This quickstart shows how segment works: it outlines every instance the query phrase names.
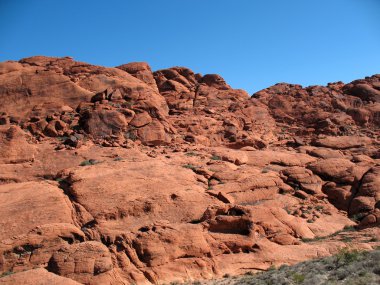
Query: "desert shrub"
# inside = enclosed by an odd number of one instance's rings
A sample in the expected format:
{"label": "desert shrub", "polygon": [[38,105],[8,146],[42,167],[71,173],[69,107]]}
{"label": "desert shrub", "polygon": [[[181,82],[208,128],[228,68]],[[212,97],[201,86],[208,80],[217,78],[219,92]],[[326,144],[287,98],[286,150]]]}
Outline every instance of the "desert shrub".
{"label": "desert shrub", "polygon": [[297,273],[293,273],[292,276],[293,281],[297,284],[302,284],[304,281],[305,280],[305,276],[302,274]]}
{"label": "desert shrub", "polygon": [[262,169],[261,173],[266,173],[270,172],[270,169],[266,167]]}
{"label": "desert shrub", "polygon": [[12,274],[13,274],[15,273],[11,271],[8,271],[4,272],[0,274],[0,278],[3,277],[8,276]]}
{"label": "desert shrub", "polygon": [[359,256],[359,252],[358,250],[354,250],[350,251],[349,249],[345,248],[341,250],[340,250],[338,254],[336,255],[335,256],[335,265],[338,267],[342,265],[346,265],[358,260]]}
{"label": "desert shrub", "polygon": [[88,160],[82,161],[80,164],[80,166],[87,166],[94,165],[100,163],[100,161],[94,159],[90,159]]}
{"label": "desert shrub", "polygon": [[125,133],[124,135],[125,139],[129,139],[133,141],[136,141],[138,138],[134,130],[130,130],[126,132]]}
{"label": "desert shrub", "polygon": [[191,164],[186,164],[182,166],[182,167],[193,170],[196,170],[197,167]]}
{"label": "desert shrub", "polygon": [[193,156],[199,156],[199,154],[195,152],[191,151],[190,152],[186,152],[185,155],[188,156],[192,157]]}
{"label": "desert shrub", "polygon": [[356,214],[350,217],[351,220],[355,222],[359,222],[368,214],[364,213],[360,213]]}
{"label": "desert shrub", "polygon": [[324,206],[320,205],[319,205],[314,208],[318,211],[322,211],[324,208]]}
{"label": "desert shrub", "polygon": [[213,155],[211,158],[211,160],[221,160],[221,157],[216,155]]}
{"label": "desert shrub", "polygon": [[362,284],[365,285],[380,284],[380,250],[375,250],[371,252],[343,249],[337,255],[319,259],[307,261],[291,266],[282,266],[278,269],[274,269],[254,274],[250,273],[238,278],[230,278],[219,283],[216,279],[216,282],[211,284],[218,285],[226,284],[233,285],[241,284],[246,285],[285,285],[304,284],[308,285],[319,284],[334,284],[341,285],[345,284],[356,285]]}

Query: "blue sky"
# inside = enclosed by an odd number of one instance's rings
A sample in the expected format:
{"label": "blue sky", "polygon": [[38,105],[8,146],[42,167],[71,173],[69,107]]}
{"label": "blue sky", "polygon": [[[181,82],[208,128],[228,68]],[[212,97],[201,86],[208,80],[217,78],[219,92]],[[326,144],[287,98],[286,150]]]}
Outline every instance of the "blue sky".
{"label": "blue sky", "polygon": [[15,60],[33,55],[72,56],[77,60],[105,66],[114,66],[133,61],[147,61],[154,70],[175,66],[185,66],[203,74],[218,73],[234,88],[242,88],[251,93],[279,82],[297,83],[304,85],[324,84],[340,80],[346,82],[380,72],[380,0],[190,0],[110,0],[104,1],[80,0],[0,0],[0,61]]}

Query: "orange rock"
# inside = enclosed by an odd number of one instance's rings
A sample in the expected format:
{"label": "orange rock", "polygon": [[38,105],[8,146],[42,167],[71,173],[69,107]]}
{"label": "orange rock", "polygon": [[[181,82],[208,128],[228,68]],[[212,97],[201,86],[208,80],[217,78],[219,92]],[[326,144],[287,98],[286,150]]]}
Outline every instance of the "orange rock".
{"label": "orange rock", "polygon": [[17,126],[0,126],[0,163],[19,163],[24,162],[33,161],[36,149],[34,144],[27,142],[31,140],[30,136],[29,136]]}
{"label": "orange rock", "polygon": [[[184,67],[175,67],[152,72],[147,63],[129,63],[112,69],[63,58],[37,56],[20,60],[0,63],[0,215],[0,273],[15,273],[0,279],[1,284],[156,284],[218,278],[226,274],[239,274],[331,255],[346,245],[349,234],[351,247],[368,250],[380,245],[375,241],[368,242],[367,236],[379,236],[379,141],[380,105],[376,91],[380,86],[380,76],[376,75],[347,84],[341,82],[303,88],[299,85],[280,83],[258,92],[251,97],[243,90],[231,88],[223,78],[216,74],[200,75]],[[353,226],[358,230],[348,232],[344,228]]]}

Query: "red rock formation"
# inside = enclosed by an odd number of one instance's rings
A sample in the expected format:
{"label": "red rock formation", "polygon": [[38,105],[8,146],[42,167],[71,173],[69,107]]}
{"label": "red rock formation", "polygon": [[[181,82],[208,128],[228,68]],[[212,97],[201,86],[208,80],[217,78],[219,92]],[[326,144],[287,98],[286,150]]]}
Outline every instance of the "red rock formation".
{"label": "red rock formation", "polygon": [[203,76],[181,66],[152,72],[147,63],[128,63],[112,69],[75,61],[71,58],[38,57],[0,63],[0,202],[0,274],[0,284],[144,284],[207,279],[254,270],[264,270],[273,265],[288,264],[334,253],[347,243],[345,227],[356,226],[356,231],[350,232],[350,245],[368,250],[379,245],[380,197],[379,164],[380,76],[376,75],[347,84],[340,82],[310,87],[281,83],[258,92],[251,97],[245,91],[231,88],[220,75],[210,74]]}

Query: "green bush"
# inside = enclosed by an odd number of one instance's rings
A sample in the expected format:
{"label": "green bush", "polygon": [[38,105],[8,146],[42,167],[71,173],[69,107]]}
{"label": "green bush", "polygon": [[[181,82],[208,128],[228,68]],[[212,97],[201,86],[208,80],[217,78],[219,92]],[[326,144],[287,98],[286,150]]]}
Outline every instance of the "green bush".
{"label": "green bush", "polygon": [[211,158],[211,160],[221,160],[221,157],[216,155],[213,155]]}
{"label": "green bush", "polygon": [[302,262],[295,265],[287,266],[281,266],[278,270],[271,266],[267,271],[254,274],[250,272],[244,275],[226,279],[214,280],[213,285],[263,285],[285,285],[304,284],[311,285],[315,284],[328,285],[332,284],[343,285],[357,285],[361,284],[365,285],[380,284],[380,267],[379,263],[380,257],[380,250],[368,251],[362,251],[343,249],[337,254],[333,256]]}
{"label": "green bush", "polygon": [[292,278],[295,283],[298,284],[302,284],[304,282],[305,278],[305,276],[303,274],[295,273],[293,275],[292,273]]}
{"label": "green bush", "polygon": [[100,161],[94,159],[90,159],[88,160],[82,161],[80,164],[80,166],[87,166],[94,165],[100,163]]}
{"label": "green bush", "polygon": [[8,276],[13,274],[15,273],[11,271],[7,271],[5,272],[4,272],[0,274],[0,278],[3,277]]}
{"label": "green bush", "polygon": [[193,156],[199,156],[199,154],[195,152],[189,151],[191,152],[186,152],[185,155],[188,156],[192,157]]}
{"label": "green bush", "polygon": [[186,164],[182,166],[182,167],[193,170],[196,170],[197,167],[191,164]]}

